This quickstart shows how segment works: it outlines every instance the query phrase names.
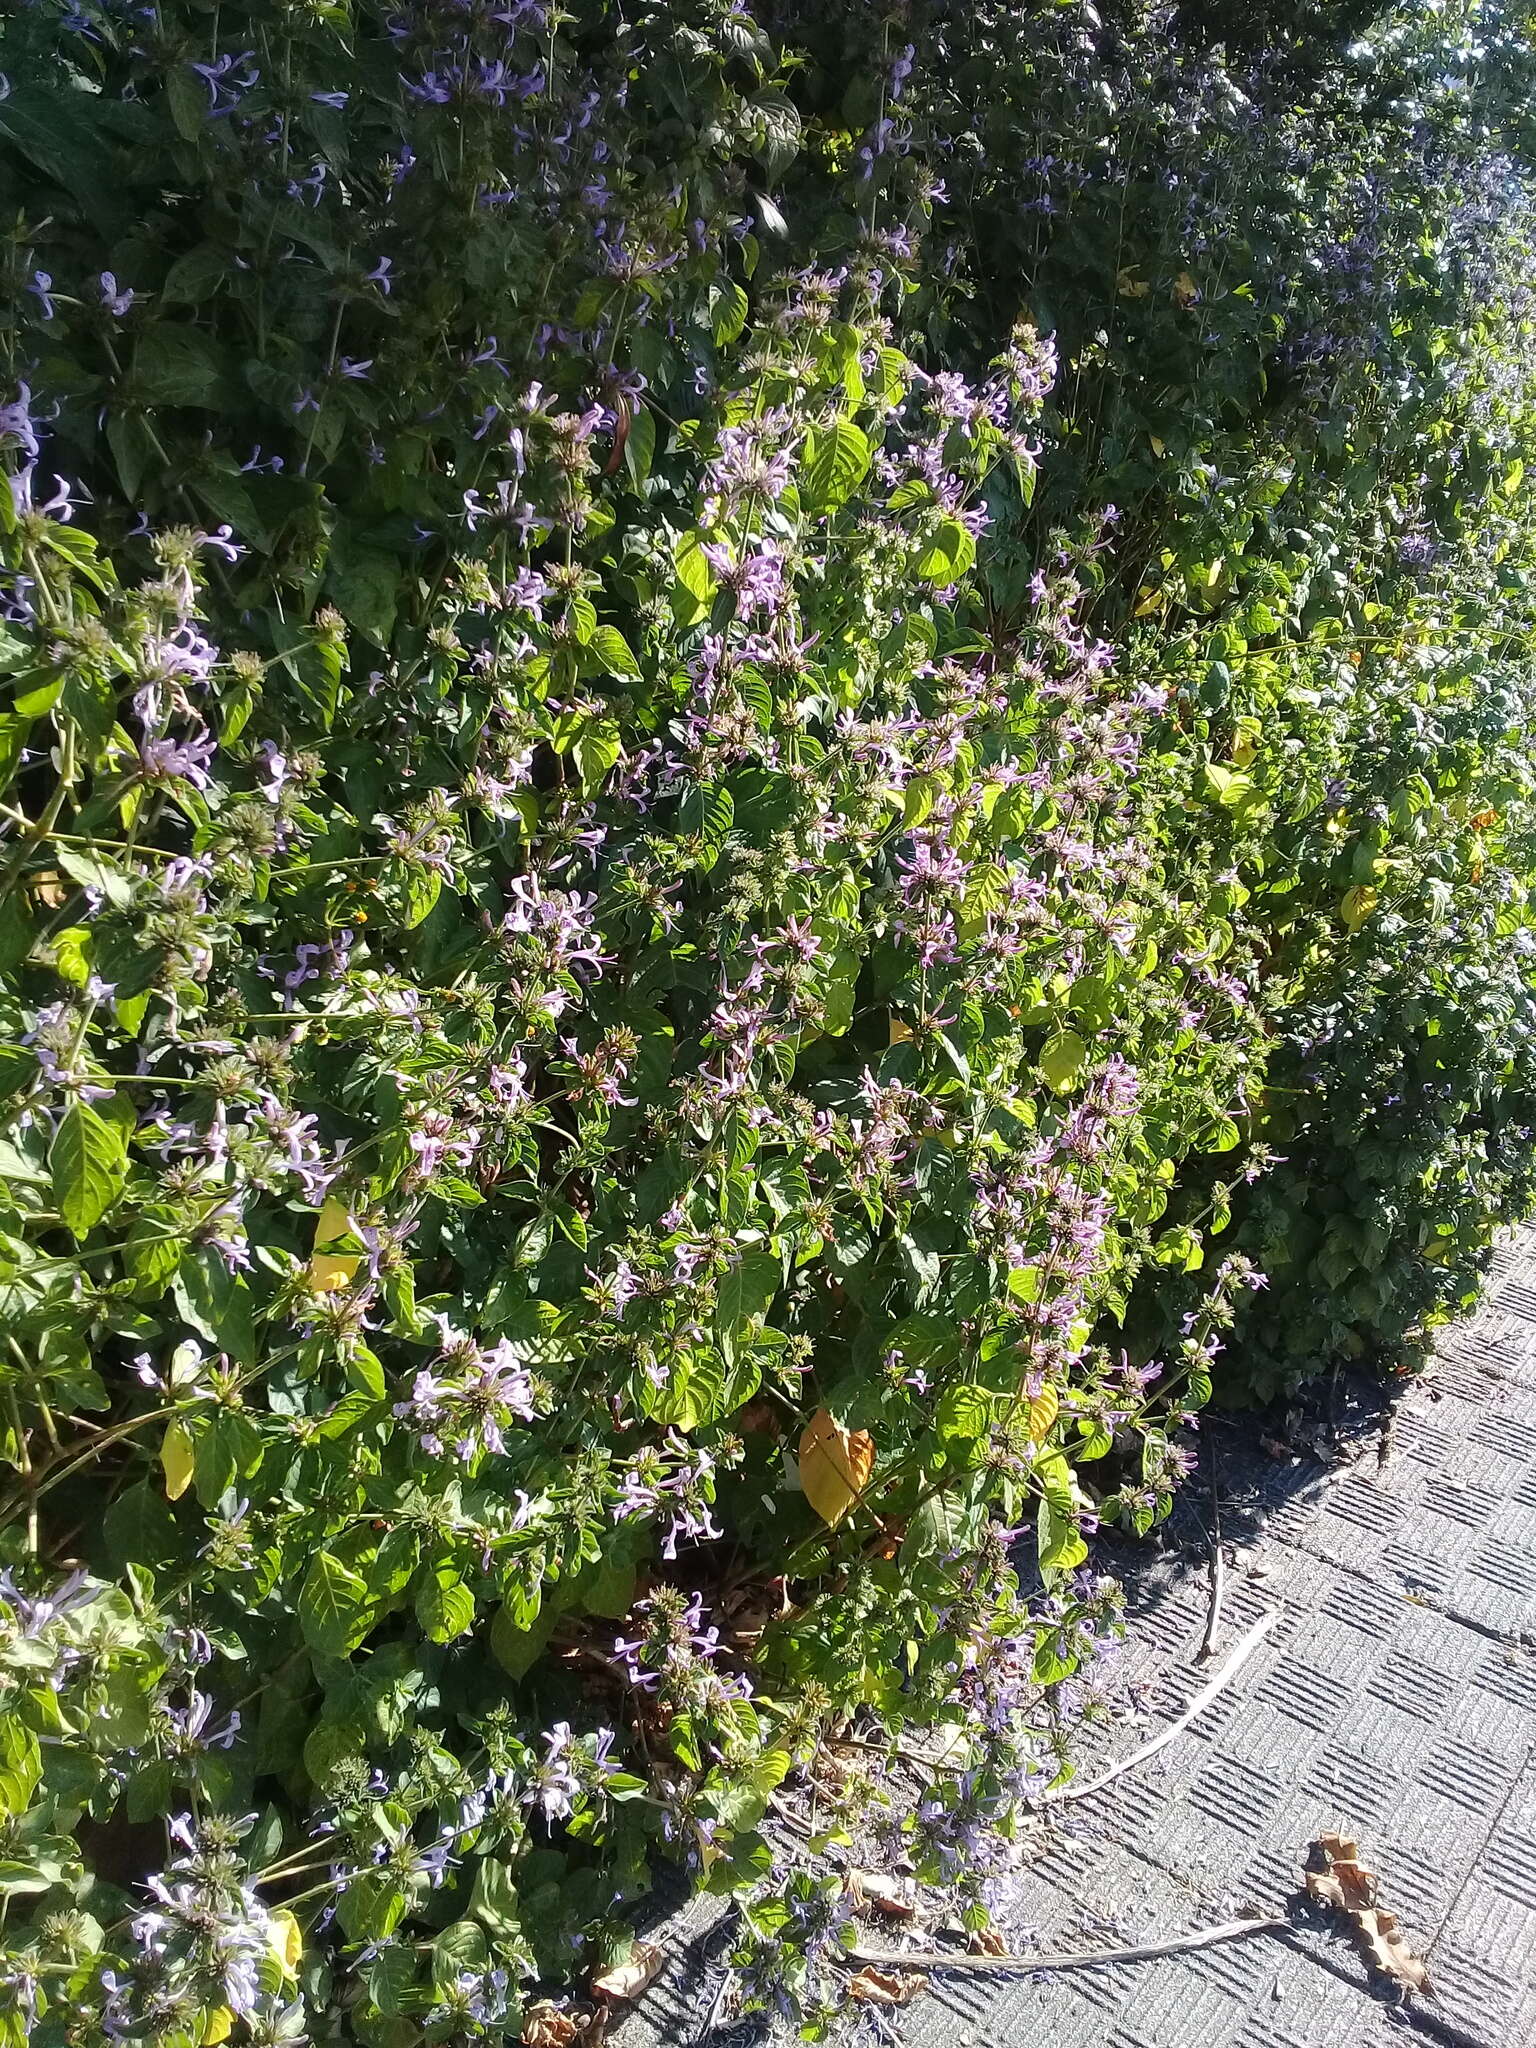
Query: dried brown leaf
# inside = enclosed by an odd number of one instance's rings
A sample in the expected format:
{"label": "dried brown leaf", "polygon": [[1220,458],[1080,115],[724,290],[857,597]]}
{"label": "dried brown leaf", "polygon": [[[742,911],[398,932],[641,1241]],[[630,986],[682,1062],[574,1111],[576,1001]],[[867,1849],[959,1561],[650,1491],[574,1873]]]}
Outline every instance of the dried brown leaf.
{"label": "dried brown leaf", "polygon": [[591,1987],[593,1994],[615,1999],[633,1999],[646,1989],[659,1973],[665,1960],[664,1953],[660,1946],[635,1941],[625,1961],[615,1965],[593,1978]]}
{"label": "dried brown leaf", "polygon": [[542,2001],[526,2012],[521,2039],[524,2048],[565,2048],[581,2039],[584,2029],[573,2015],[548,2001]]}
{"label": "dried brown leaf", "polygon": [[1381,1973],[1410,1991],[1433,1996],[1428,1967],[1402,1935],[1395,1915],[1380,1909],[1362,1911],[1358,1916],[1362,1945],[1372,1965]]}
{"label": "dried brown leaf", "polygon": [[1358,1844],[1353,1838],[1336,1832],[1320,1834],[1314,1846],[1324,1860],[1324,1868],[1306,1872],[1307,1894],[1330,1907],[1348,1921],[1369,1964],[1384,1977],[1411,1992],[1433,1996],[1428,1967],[1402,1935],[1395,1915],[1375,1905],[1379,1885],[1375,1874],[1360,1862]]}
{"label": "dried brown leaf", "polygon": [[968,1946],[971,1952],[983,1955],[1000,1956],[1007,1953],[1007,1944],[1000,1932],[993,1928],[978,1930],[972,1930],[969,1936]]}
{"label": "dried brown leaf", "polygon": [[903,1975],[867,1966],[850,1978],[847,1987],[849,1996],[858,2001],[883,2006],[907,2005],[923,1988],[923,1979],[915,1975]]}

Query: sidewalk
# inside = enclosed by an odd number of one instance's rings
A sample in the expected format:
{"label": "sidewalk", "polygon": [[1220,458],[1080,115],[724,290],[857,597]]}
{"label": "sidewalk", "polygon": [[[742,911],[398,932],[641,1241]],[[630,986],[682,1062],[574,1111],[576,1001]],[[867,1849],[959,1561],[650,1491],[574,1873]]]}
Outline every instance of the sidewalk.
{"label": "sidewalk", "polygon": [[[1413,1947],[1427,1957],[1439,1998],[1398,2008],[1385,2001],[1347,1938],[1302,1906],[1291,1931],[1161,1960],[1045,1977],[935,1977],[890,2033],[916,2048],[1383,2048],[1418,2035],[1460,2048],[1519,2048],[1536,2041],[1536,1232],[1525,1232],[1501,1253],[1479,1316],[1446,1335],[1436,1367],[1407,1391],[1383,1444],[1382,1411],[1340,1394],[1343,1448],[1289,1458],[1255,1445],[1252,1420],[1211,1421],[1228,1570],[1217,1657],[1262,1613],[1279,1606],[1283,1617],[1216,1703],[1154,1760],[1055,1822],[1046,1855],[1018,1874],[1003,1925],[1010,1950],[1074,1950],[1154,1942],[1254,1909],[1276,1913],[1295,1903],[1306,1846],[1327,1828],[1354,1834]],[[1195,1661],[1209,1606],[1209,1493],[1204,1472],[1188,1487],[1161,1554],[1111,1560],[1132,1577],[1127,1675],[1150,1686],[1151,1724],[1120,1736],[1109,1754],[1137,1747],[1195,1694],[1214,1668]],[[685,1941],[679,1961],[611,2038],[622,2048],[698,2040],[718,1977],[689,1968]],[[754,2038],[747,2028],[719,2030],[719,2043]]]}

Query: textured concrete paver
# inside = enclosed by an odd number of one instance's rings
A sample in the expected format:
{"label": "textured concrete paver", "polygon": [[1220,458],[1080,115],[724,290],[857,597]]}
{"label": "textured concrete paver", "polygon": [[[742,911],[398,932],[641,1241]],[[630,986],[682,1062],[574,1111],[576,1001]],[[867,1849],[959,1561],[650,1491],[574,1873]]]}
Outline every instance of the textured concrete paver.
{"label": "textured concrete paver", "polygon": [[[1017,1873],[1003,1921],[1013,1947],[1081,1949],[1169,1939],[1251,1906],[1272,1912],[1296,1903],[1306,1845],[1329,1827],[1357,1834],[1388,1906],[1430,1964],[1439,1998],[1400,2009],[1385,2002],[1350,1943],[1325,1918],[1298,1905],[1292,1933],[1154,1961],[1033,1979],[1015,1973],[942,1979],[887,2032],[916,2048],[1388,2048],[1417,2034],[1462,2048],[1521,2048],[1536,2041],[1536,1233],[1525,1232],[1500,1253],[1485,1307],[1445,1340],[1436,1367],[1402,1397],[1383,1459],[1372,1436],[1344,1463],[1277,1460],[1252,1446],[1252,1425],[1211,1423],[1230,1570],[1222,1643],[1275,1606],[1283,1616],[1218,1703],[1154,1761],[1065,1815],[1044,1858]],[[1206,1504],[1192,1485],[1162,1556],[1135,1569],[1128,1671],[1149,1687],[1152,1723],[1175,1716],[1208,1676],[1195,1659],[1209,1599],[1200,1553]],[[714,1984],[703,1905],[668,1933],[679,1962],[618,2031],[619,2048],[701,2040]]]}

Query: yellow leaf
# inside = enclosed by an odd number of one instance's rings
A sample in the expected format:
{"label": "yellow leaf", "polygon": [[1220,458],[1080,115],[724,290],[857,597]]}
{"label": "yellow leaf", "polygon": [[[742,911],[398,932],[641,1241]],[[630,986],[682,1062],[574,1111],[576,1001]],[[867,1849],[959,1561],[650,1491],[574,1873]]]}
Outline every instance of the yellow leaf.
{"label": "yellow leaf", "polygon": [[351,1225],[347,1209],[333,1197],[327,1196],[316,1222],[313,1242],[317,1249],[346,1232]]}
{"label": "yellow leaf", "polygon": [[1142,298],[1148,295],[1150,288],[1149,284],[1135,279],[1133,274],[1136,266],[1130,266],[1119,271],[1117,275],[1117,290],[1120,296],[1131,298]]}
{"label": "yellow leaf", "polygon": [[232,2031],[233,2015],[229,2008],[220,2006],[211,2009],[205,2019],[202,2040],[203,2048],[213,2048],[213,2044],[222,2043],[228,2039]]}
{"label": "yellow leaf", "polygon": [[1166,444],[1157,435],[1149,435],[1149,440],[1153,453],[1160,458],[1166,454]]}
{"label": "yellow leaf", "polygon": [[1042,1441],[1053,1425],[1059,1411],[1059,1396],[1055,1388],[1048,1385],[1029,1404],[1029,1436],[1035,1442]]}
{"label": "yellow leaf", "polygon": [[913,1035],[910,1026],[900,1019],[893,1017],[889,1021],[889,1043],[893,1045],[909,1041]]}
{"label": "yellow leaf", "polygon": [[1187,270],[1181,272],[1174,282],[1172,288],[1172,296],[1179,305],[1186,308],[1194,303],[1200,295],[1200,288],[1191,274]]}
{"label": "yellow leaf", "polygon": [[1340,914],[1347,927],[1352,931],[1358,931],[1375,909],[1379,892],[1373,887],[1363,886],[1353,888],[1346,892],[1340,904]]}
{"label": "yellow leaf", "polygon": [[303,1941],[302,1931],[294,1915],[284,1908],[269,1915],[268,1938],[272,1953],[288,1978],[296,1977],[302,1955]]}
{"label": "yellow leaf", "polygon": [[700,1857],[702,1868],[707,1871],[715,1861],[722,1859],[726,1852],[721,1846],[705,1836],[698,1824],[694,1823],[696,1846]]}
{"label": "yellow leaf", "polygon": [[874,1441],[866,1431],[847,1431],[824,1408],[817,1411],[801,1437],[799,1449],[799,1471],[802,1487],[812,1507],[829,1526],[837,1526],[866,1488],[875,1467]]}
{"label": "yellow leaf", "polygon": [[1247,767],[1255,758],[1262,733],[1260,722],[1251,718],[1242,718],[1237,721],[1230,750],[1230,758],[1237,767]]}
{"label": "yellow leaf", "polygon": [[344,1205],[327,1196],[316,1223],[314,1238],[315,1249],[308,1267],[311,1284],[317,1293],[337,1291],[350,1284],[363,1261],[361,1254],[325,1254],[319,1248],[344,1234],[350,1229],[350,1219]]}
{"label": "yellow leaf", "polygon": [[190,1436],[183,1423],[173,1420],[166,1428],[160,1454],[167,1498],[173,1501],[179,1499],[186,1491],[192,1479],[194,1470],[194,1452]]}
{"label": "yellow leaf", "polygon": [[332,1254],[317,1252],[312,1255],[308,1268],[312,1287],[318,1293],[337,1291],[349,1285],[363,1261],[361,1255],[347,1254]]}

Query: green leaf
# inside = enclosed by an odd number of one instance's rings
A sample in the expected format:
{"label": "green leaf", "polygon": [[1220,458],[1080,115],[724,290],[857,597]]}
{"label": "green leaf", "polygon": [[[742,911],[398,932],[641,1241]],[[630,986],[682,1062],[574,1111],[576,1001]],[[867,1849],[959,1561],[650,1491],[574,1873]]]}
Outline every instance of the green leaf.
{"label": "green leaf", "polygon": [[225,288],[230,274],[231,256],[229,250],[215,243],[204,243],[187,251],[172,264],[160,292],[162,303],[196,305],[214,297]]}
{"label": "green leaf", "polygon": [[770,179],[777,180],[799,152],[802,130],[799,112],[791,100],[779,89],[771,89],[763,92],[750,102],[747,111],[755,118],[761,139],[756,145],[756,153],[764,164]]}
{"label": "green leaf", "polygon": [[124,909],[132,903],[134,891],[131,877],[106,855],[93,849],[74,849],[59,846],[54,854],[59,868],[80,886],[97,891],[113,908]]}
{"label": "green leaf", "polygon": [[728,280],[711,290],[711,328],[717,347],[724,347],[738,338],[745,325],[748,312],[748,302],[746,294],[736,282]]}
{"label": "green leaf", "polygon": [[871,461],[870,443],[861,429],[853,422],[842,418],[826,429],[811,430],[801,471],[802,492],[809,506],[829,511],[844,503],[866,475]]}
{"label": "green leaf", "polygon": [[200,1247],[184,1252],[179,1264],[173,1290],[177,1309],[185,1321],[214,1349],[225,1353],[238,1364],[248,1368],[256,1363],[255,1304],[250,1288],[240,1276],[231,1273],[220,1256],[210,1248]]}
{"label": "green leaf", "polygon": [[886,344],[876,351],[874,372],[869,389],[876,398],[893,405],[897,404],[904,395],[912,375],[912,363],[900,350]]}
{"label": "green leaf", "polygon": [[1041,1571],[1048,1577],[1058,1577],[1076,1568],[1088,1556],[1088,1547],[1082,1536],[1076,1519],[1076,1499],[1069,1465],[1058,1451],[1037,1458],[1033,1472],[1043,1491],[1038,1510],[1037,1546]]}
{"label": "green leaf", "polygon": [[349,545],[335,547],[327,576],[327,591],[346,620],[378,647],[387,649],[393,632],[401,583],[400,566],[392,555],[361,546]]}
{"label": "green leaf", "polygon": [[742,1255],[718,1284],[718,1313],[721,1324],[727,1328],[766,1314],[783,1282],[781,1262],[778,1257],[765,1252],[749,1250]]}
{"label": "green leaf", "polygon": [[483,1856],[477,1864],[474,1886],[470,1901],[470,1911],[493,1935],[502,1940],[514,1939],[521,1932],[520,1901],[512,1866],[497,1858]]}
{"label": "green leaf", "polygon": [[1045,1043],[1040,1056],[1040,1069],[1051,1086],[1059,1092],[1070,1089],[1085,1065],[1088,1057],[1088,1046],[1078,1033],[1070,1030],[1053,1034]]}
{"label": "green leaf", "polygon": [[331,1657],[345,1656],[365,1639],[370,1624],[372,1605],[365,1581],[323,1549],[316,1554],[305,1575],[298,1597],[297,1614],[306,1643],[319,1655]]}
{"label": "green leaf", "polygon": [[[197,1499],[205,1508],[214,1509],[234,1482],[238,1467],[236,1440],[225,1424],[230,1419],[220,1413],[200,1429],[196,1438],[193,1457],[194,1483]],[[166,1472],[168,1497],[171,1497],[172,1469],[169,1454],[172,1434],[180,1426],[173,1423],[166,1433],[166,1445],[162,1457]]]}
{"label": "green leaf", "polygon": [[707,846],[719,846],[731,830],[734,820],[734,802],[729,789],[719,785],[695,785],[685,795],[679,808],[679,829],[683,834],[699,836]]}
{"label": "green leaf", "polygon": [[640,1406],[653,1421],[688,1432],[709,1425],[728,1410],[726,1364],[719,1347],[711,1346],[674,1359],[666,1384],[656,1387],[645,1374],[638,1375],[637,1397]]}
{"label": "green leaf", "polygon": [[408,865],[399,880],[400,922],[405,929],[411,930],[421,925],[435,908],[442,891],[442,875],[435,870],[416,865]]}
{"label": "green leaf", "polygon": [[[589,726],[575,743],[573,755],[581,777],[583,792],[589,794],[596,790],[620,757],[621,747],[616,727],[606,721]],[[613,630],[600,627],[600,632]]]}
{"label": "green leaf", "polygon": [[[0,106],[0,137],[67,192],[110,241],[130,217],[132,196],[104,136],[100,99],[94,94],[73,89],[57,90],[29,86],[21,79]],[[39,191],[36,203],[41,206],[52,204]]]}
{"label": "green leaf", "polygon": [[992,1396],[986,1388],[974,1383],[963,1382],[946,1389],[939,1401],[934,1416],[935,1428],[946,1443],[964,1444],[979,1441],[989,1434],[992,1424]]}
{"label": "green leaf", "polygon": [[633,486],[638,489],[649,474],[654,460],[657,442],[657,428],[654,416],[648,409],[642,406],[634,413],[624,447],[624,468]]}
{"label": "green leaf", "polygon": [[494,1617],[489,1635],[489,1647],[497,1662],[514,1680],[523,1677],[546,1648],[559,1617],[558,1610],[548,1605],[543,1606],[529,1626],[519,1627],[508,1606],[503,1605]]}
{"label": "green leaf", "polygon": [[640,665],[623,634],[611,624],[601,624],[596,627],[587,644],[589,649],[607,673],[630,680],[639,680],[641,675]]}
{"label": "green leaf", "polygon": [[941,1487],[919,1503],[909,1519],[900,1550],[900,1562],[905,1571],[927,1560],[945,1561],[970,1549],[979,1530],[983,1510],[966,1491],[975,1481],[970,1477],[962,1484]]}
{"label": "green leaf", "polygon": [[42,1774],[41,1749],[37,1735],[11,1712],[0,1719],[0,1814],[18,1816],[26,1812]]}
{"label": "green leaf", "polygon": [[382,2014],[394,2016],[409,2012],[415,1993],[417,1972],[415,1956],[408,1950],[395,1945],[381,1950],[367,1967],[364,1974],[369,1999]]}
{"label": "green leaf", "polygon": [[31,728],[31,720],[8,714],[0,714],[0,793],[8,787],[21,760]]}
{"label": "green leaf", "polygon": [[703,552],[703,539],[696,531],[679,536],[674,546],[673,557],[676,578],[672,595],[673,616],[680,627],[692,626],[705,616],[711,607],[717,586],[717,581]]}
{"label": "green leaf", "polygon": [[467,1633],[474,1623],[475,1599],[469,1588],[457,1576],[435,1572],[419,1589],[415,1602],[416,1615],[426,1635],[434,1642],[445,1643]]}
{"label": "green leaf", "polygon": [[165,74],[165,95],[174,126],[184,141],[197,144],[210,126],[209,117],[210,93],[202,78],[191,70],[190,63],[171,62]]}
{"label": "green leaf", "polygon": [[857,985],[862,963],[858,955],[849,948],[839,947],[833,955],[822,1000],[823,1006],[819,1021],[821,1030],[828,1036],[842,1036],[850,1029],[854,1019]]}
{"label": "green leaf", "polygon": [[83,1237],[115,1203],[124,1185],[127,1167],[125,1140],[119,1127],[103,1118],[91,1104],[80,1100],[64,1115],[50,1149],[49,1160],[54,1195],[60,1215],[76,1237]]}
{"label": "green leaf", "polygon": [[54,969],[57,973],[74,987],[83,989],[89,980],[91,971],[91,932],[86,926],[71,926],[57,933],[52,943]]}
{"label": "green leaf", "polygon": [[488,1969],[489,1955],[484,1930],[473,1921],[462,1919],[451,1924],[438,1935],[432,1947],[432,1975],[434,1987],[442,1996],[456,1989],[460,1976],[470,1974],[478,1978]]}
{"label": "green leaf", "polygon": [[976,556],[975,541],[968,529],[956,518],[947,518],[941,521],[934,534],[918,555],[914,568],[918,576],[937,585],[948,585],[956,581],[974,565]]}
{"label": "green leaf", "polygon": [[386,1872],[365,1871],[352,1879],[338,1899],[338,1917],[345,1932],[355,1942],[376,1942],[386,1939],[399,1924],[409,1903],[409,1894]]}
{"label": "green leaf", "polygon": [[214,344],[198,330],[182,326],[161,325],[148,329],[141,337],[133,358],[133,385],[137,398],[146,405],[176,405],[211,410],[222,409],[230,395],[223,361]]}
{"label": "green leaf", "polygon": [[137,1284],[135,1291],[141,1299],[153,1298],[164,1291],[178,1271],[183,1248],[182,1237],[169,1235],[168,1218],[141,1212],[130,1227],[123,1254],[125,1265]]}
{"label": "green leaf", "polygon": [[623,1564],[605,1557],[586,1569],[581,1576],[574,1604],[580,1612],[616,1620],[625,1618],[633,1605],[638,1573],[634,1563]]}
{"label": "green leaf", "polygon": [[1153,1246],[1153,1256],[1160,1263],[1187,1272],[1199,1270],[1204,1261],[1203,1240],[1200,1232],[1187,1225],[1182,1225],[1164,1233]]}
{"label": "green leaf", "polygon": [[766,1811],[771,1795],[788,1773],[795,1759],[786,1750],[770,1749],[760,1753],[744,1768],[733,1766],[727,1778],[713,1772],[705,1788],[718,1820],[738,1831],[755,1827]]}

